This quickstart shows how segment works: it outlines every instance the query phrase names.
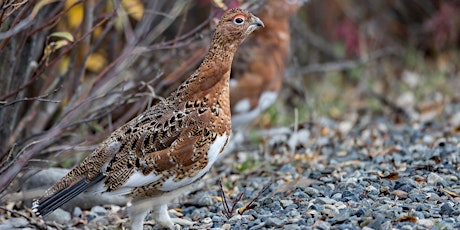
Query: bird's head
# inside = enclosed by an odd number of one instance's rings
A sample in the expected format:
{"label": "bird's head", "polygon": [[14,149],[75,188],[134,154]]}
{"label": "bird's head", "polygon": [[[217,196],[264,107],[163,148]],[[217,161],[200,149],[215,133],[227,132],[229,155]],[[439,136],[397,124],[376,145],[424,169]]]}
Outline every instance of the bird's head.
{"label": "bird's head", "polygon": [[245,38],[255,30],[260,27],[264,26],[263,22],[258,18],[246,10],[242,9],[230,9],[224,13],[219,22],[216,28],[215,36],[217,36],[227,44],[232,45],[238,46]]}

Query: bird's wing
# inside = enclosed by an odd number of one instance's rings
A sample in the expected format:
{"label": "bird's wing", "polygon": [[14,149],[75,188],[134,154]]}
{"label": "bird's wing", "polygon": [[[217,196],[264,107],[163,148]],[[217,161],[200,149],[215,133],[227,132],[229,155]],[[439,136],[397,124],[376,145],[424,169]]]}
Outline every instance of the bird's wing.
{"label": "bird's wing", "polygon": [[[176,127],[174,132],[154,131],[139,141],[143,143],[148,143],[151,137],[155,136],[168,146],[159,145],[154,148],[150,148],[146,145],[142,144],[135,148],[130,149],[135,153],[114,156],[104,173],[106,177],[105,184],[105,191],[120,194],[125,194],[130,193],[137,187],[146,186],[150,184],[157,184],[149,189],[156,190],[173,190],[170,185],[167,189],[163,184],[164,181],[173,177],[177,181],[183,178],[193,176],[194,173],[207,165],[206,157],[209,147],[209,142],[205,142],[206,138],[211,138],[212,132],[209,132],[207,126],[202,120],[210,120],[205,117],[213,115],[208,111],[198,115],[198,111],[193,111],[181,120],[175,119]],[[176,124],[182,120],[182,128]]]}

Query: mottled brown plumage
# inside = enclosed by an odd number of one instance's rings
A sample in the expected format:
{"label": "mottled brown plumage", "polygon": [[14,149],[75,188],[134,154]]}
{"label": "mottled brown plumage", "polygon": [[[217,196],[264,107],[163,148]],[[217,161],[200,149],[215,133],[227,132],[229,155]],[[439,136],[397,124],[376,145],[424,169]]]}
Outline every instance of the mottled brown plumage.
{"label": "mottled brown plumage", "polygon": [[[133,197],[135,201],[151,197],[160,197],[164,193],[172,191],[196,181],[206,173],[226,145],[231,131],[231,123],[229,97],[229,79],[232,60],[238,46],[250,33],[263,24],[259,19],[245,10],[233,9],[226,12],[219,22],[207,55],[198,69],[175,91],[168,97],[118,129],[110,136],[93,152],[34,203],[34,209],[38,215],[46,215],[86,189],[101,193],[118,194]],[[166,203],[154,207],[156,221],[166,228],[174,228],[174,224],[168,216]],[[132,228],[141,229],[147,209],[132,211]]]}
{"label": "mottled brown plumage", "polygon": [[257,11],[257,15],[263,20],[267,29],[256,31],[242,46],[236,54],[232,67],[232,74],[230,84],[230,91],[232,115],[232,125],[236,128],[245,127],[251,122],[264,110],[274,102],[281,87],[284,75],[284,71],[288,60],[290,41],[289,19],[297,10],[302,4],[303,0],[266,0],[259,10]]}

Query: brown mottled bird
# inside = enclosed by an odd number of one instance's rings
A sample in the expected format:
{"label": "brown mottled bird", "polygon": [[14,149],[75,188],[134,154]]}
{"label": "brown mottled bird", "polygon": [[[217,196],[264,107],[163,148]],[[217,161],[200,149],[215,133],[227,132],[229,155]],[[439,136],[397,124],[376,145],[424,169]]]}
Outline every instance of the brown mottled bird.
{"label": "brown mottled bird", "polygon": [[[229,96],[229,79],[232,60],[237,48],[244,39],[257,28],[264,25],[261,20],[244,9],[232,9],[225,12],[218,24],[207,55],[197,70],[175,91],[168,97],[116,130],[94,151],[64,177],[46,191],[45,195],[34,202],[33,209],[38,216],[45,216],[85,190],[106,194],[132,197],[134,205],[147,199],[163,199],[162,195],[179,189],[198,180],[207,172],[226,146],[231,132],[231,122]],[[167,213],[167,203],[159,203],[153,207],[155,221],[165,228],[174,229],[174,222]],[[130,212],[132,229],[142,229],[144,219],[151,207],[144,206]]]}
{"label": "brown mottled bird", "polygon": [[243,48],[238,51],[232,66],[232,74],[230,82],[230,90],[232,118],[232,124],[234,128],[244,127],[254,120],[260,113],[274,103],[281,87],[288,58],[290,42],[289,17],[295,13],[305,0],[266,0],[256,14],[263,19],[267,29],[256,31],[242,46]]}

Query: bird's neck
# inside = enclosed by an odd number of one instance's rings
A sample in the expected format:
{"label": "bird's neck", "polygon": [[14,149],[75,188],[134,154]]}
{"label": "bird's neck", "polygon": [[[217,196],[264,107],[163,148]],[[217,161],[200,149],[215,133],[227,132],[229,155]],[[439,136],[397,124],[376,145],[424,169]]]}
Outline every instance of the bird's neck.
{"label": "bird's neck", "polygon": [[217,86],[221,87],[226,86],[229,80],[231,67],[235,51],[236,51],[237,45],[223,45],[212,43],[210,48],[204,60],[201,64],[198,70],[201,74],[197,75],[197,80],[203,89],[213,88]]}
{"label": "bird's neck", "polygon": [[229,88],[229,82],[231,65],[233,60],[234,52],[236,51],[236,47],[226,46],[213,43],[210,48],[204,60],[191,78],[186,81],[183,85],[186,86],[176,92],[179,94],[186,93],[191,98],[195,98],[199,99],[205,95],[212,95],[214,100],[221,100],[221,98],[227,98],[223,95],[228,94]]}
{"label": "bird's neck", "polygon": [[[199,68],[204,70],[210,68],[219,68],[230,69],[233,59],[235,53],[237,48],[237,45],[233,44],[219,44],[215,42],[213,42],[210,47],[207,54]],[[217,63],[221,64],[219,65],[221,66],[213,66]]]}

